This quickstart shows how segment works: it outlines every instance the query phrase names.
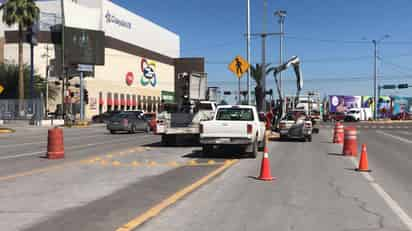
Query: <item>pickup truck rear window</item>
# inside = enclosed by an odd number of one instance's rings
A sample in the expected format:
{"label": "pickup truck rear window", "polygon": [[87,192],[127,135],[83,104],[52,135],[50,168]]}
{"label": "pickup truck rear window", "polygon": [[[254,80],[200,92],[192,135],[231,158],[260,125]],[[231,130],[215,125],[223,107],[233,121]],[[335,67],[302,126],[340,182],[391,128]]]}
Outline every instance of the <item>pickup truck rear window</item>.
{"label": "pickup truck rear window", "polygon": [[244,108],[221,108],[223,109],[219,109],[216,116],[216,120],[223,120],[242,121],[252,121],[254,120],[253,111],[252,109]]}

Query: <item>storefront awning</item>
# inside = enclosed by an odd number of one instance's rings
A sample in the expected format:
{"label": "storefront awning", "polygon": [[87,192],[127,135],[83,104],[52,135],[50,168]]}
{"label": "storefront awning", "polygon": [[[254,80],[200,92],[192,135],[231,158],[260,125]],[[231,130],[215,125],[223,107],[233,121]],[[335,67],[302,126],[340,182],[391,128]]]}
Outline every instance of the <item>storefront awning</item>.
{"label": "storefront awning", "polygon": [[119,106],[119,99],[117,98],[114,99],[114,104],[115,106]]}
{"label": "storefront awning", "polygon": [[132,106],[132,102],[130,98],[127,98],[126,101],[127,106]]}
{"label": "storefront awning", "polygon": [[99,98],[99,105],[104,105],[104,99],[103,98]]}
{"label": "storefront awning", "polygon": [[124,98],[121,98],[120,102],[121,106],[126,106],[126,102]]}

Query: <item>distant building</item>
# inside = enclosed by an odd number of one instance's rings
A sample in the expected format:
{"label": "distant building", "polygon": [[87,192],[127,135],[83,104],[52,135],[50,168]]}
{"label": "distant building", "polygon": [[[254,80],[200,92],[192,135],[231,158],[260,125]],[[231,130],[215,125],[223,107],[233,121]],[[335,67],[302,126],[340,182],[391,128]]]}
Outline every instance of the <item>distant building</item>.
{"label": "distant building", "polygon": [[[64,0],[65,25],[68,27],[104,31],[105,61],[104,66],[95,66],[95,78],[86,78],[85,84],[89,97],[89,102],[86,106],[86,117],[89,118],[93,115],[112,110],[131,110],[142,109],[146,111],[157,111],[162,101],[162,97],[173,98],[175,89],[175,62],[182,66],[180,59],[180,39],[178,35],[115,4],[108,0]],[[38,38],[39,43],[35,48],[35,69],[42,77],[46,76],[46,66],[51,64],[51,60],[55,59],[55,50],[52,41],[51,27],[62,22],[62,17],[60,0],[47,0],[35,2],[41,10],[40,19],[40,32]],[[0,61],[6,60],[17,63],[18,52],[17,45],[17,27],[10,28],[0,22]],[[70,91],[75,93],[73,98],[67,99],[73,104],[77,104],[79,100],[77,88],[73,87],[80,79],[76,77],[71,80]],[[30,50],[27,42],[24,46],[24,61],[29,64]],[[52,112],[55,108],[63,100],[58,98],[48,104]],[[58,77],[52,70],[49,77]]]}

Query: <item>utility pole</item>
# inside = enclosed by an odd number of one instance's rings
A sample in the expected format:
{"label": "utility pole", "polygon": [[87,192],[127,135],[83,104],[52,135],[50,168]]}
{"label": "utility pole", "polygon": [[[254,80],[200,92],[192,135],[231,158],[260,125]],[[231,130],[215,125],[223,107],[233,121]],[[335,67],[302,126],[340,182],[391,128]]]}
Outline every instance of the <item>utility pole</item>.
{"label": "utility pole", "polygon": [[[247,23],[246,30],[247,35],[246,38],[246,43],[247,61],[249,64],[251,60],[250,41],[251,40],[250,33],[250,0],[246,0],[247,2],[247,20],[246,25]],[[251,74],[250,67],[247,72],[247,97],[248,105],[251,105]]]}
{"label": "utility pole", "polygon": [[262,108],[263,112],[266,112],[266,36],[267,38],[266,29],[266,24],[267,4],[267,0],[264,0],[264,4],[263,11],[264,9],[263,16],[263,24],[262,43],[262,55],[261,74],[261,82],[263,93],[263,101]]}
{"label": "utility pole", "polygon": [[[279,17],[280,32],[279,57],[279,65],[282,65],[283,63],[283,59],[284,53],[283,55],[284,45],[284,24],[287,13],[285,10],[279,10],[274,13],[274,15]],[[281,72],[278,74],[279,78],[279,88],[282,95],[285,95],[282,80],[282,74]],[[282,103],[283,107],[282,105],[281,113],[283,116],[283,114],[286,110],[286,104]]]}
{"label": "utility pole", "polygon": [[46,48],[46,54],[45,54],[42,56],[46,58],[46,71],[45,75],[46,81],[46,92],[45,97],[46,115],[46,119],[48,118],[49,106],[48,108],[49,84],[49,71],[50,67],[49,62],[50,54],[49,56],[49,51],[51,51],[51,49],[47,43],[45,50]]}

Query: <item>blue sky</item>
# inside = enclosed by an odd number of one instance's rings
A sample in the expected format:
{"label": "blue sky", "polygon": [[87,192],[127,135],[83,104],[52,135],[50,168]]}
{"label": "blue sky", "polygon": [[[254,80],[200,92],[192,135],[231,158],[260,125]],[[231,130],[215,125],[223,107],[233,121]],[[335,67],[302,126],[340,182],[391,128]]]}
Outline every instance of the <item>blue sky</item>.
{"label": "blue sky", "polygon": [[[392,1],[382,0],[335,0],[331,1],[319,0],[301,0],[297,1],[277,0],[267,0],[268,5],[266,30],[270,32],[278,32],[279,26],[273,12],[278,9],[285,9],[288,13],[285,24],[286,32],[286,58],[296,55],[301,58],[304,78],[304,90],[320,90],[323,94],[372,95],[373,53],[372,39],[378,39],[388,33],[391,37],[380,44],[379,53],[381,60],[379,64],[380,83],[399,83],[408,82],[412,85],[412,32],[411,28],[412,16],[412,0],[396,0]],[[237,55],[245,56],[245,42],[246,0],[212,0],[206,1],[194,0],[190,1],[184,0],[114,0],[114,2],[180,35],[182,57],[201,56],[206,58],[206,68],[209,75],[209,85],[222,87],[224,89],[237,89],[237,79],[227,69],[227,64]],[[251,0],[252,22],[252,32],[261,32],[263,28],[263,0]],[[268,39],[267,61],[273,63],[278,63],[279,43],[278,37],[272,37]],[[252,63],[261,62],[261,40],[256,38],[252,40]],[[286,84],[287,93],[294,94],[295,90],[294,76],[292,70],[284,74],[288,80]],[[386,91],[386,94],[412,95],[411,89]],[[273,77],[269,76],[269,87],[273,88]],[[246,78],[242,78],[242,86],[245,86]]]}

